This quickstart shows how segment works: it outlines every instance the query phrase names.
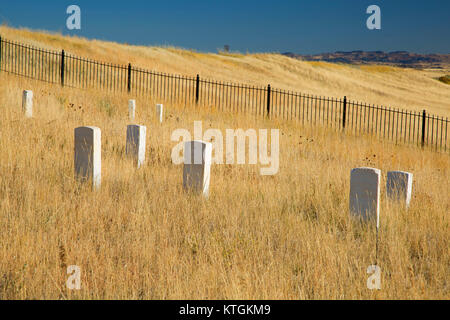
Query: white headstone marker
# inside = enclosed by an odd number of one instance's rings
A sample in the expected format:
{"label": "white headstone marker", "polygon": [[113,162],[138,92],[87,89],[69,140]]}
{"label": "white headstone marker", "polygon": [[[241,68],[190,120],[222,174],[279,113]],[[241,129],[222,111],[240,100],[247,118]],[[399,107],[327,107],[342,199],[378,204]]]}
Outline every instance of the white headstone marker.
{"label": "white headstone marker", "polygon": [[163,104],[157,104],[156,106],[156,110],[157,118],[158,118],[160,123],[164,122],[163,121]]}
{"label": "white headstone marker", "polygon": [[398,171],[389,171],[387,175],[386,192],[387,197],[396,201],[400,201],[404,203],[408,208],[409,206],[412,192],[413,174],[408,172]]}
{"label": "white headstone marker", "polygon": [[127,125],[126,144],[126,154],[132,156],[135,160],[137,164],[138,168],[144,163],[145,159],[146,137],[146,126],[136,125]]}
{"label": "white headstone marker", "polygon": [[75,129],[75,153],[74,158],[75,174],[82,182],[92,178],[93,188],[99,188],[101,183],[101,130],[97,127],[87,126],[89,127],[79,127]]}
{"label": "white headstone marker", "polygon": [[33,113],[33,92],[30,90],[25,90],[23,91],[22,104],[22,110],[27,118],[31,118]]}
{"label": "white headstone marker", "polygon": [[351,171],[350,204],[350,214],[361,219],[361,220],[366,221],[376,218],[377,224],[377,229],[379,226],[379,210],[380,186],[381,170],[373,168],[364,168],[356,168]]}
{"label": "white headstone marker", "polygon": [[210,176],[210,172],[212,152],[212,144],[210,143],[197,140],[184,142],[184,157],[183,180],[183,187],[187,190],[192,190],[196,192],[202,192],[205,197],[208,197],[209,193]]}
{"label": "white headstone marker", "polygon": [[136,103],[136,101],[134,100],[129,100],[128,106],[129,110],[129,119],[132,121],[134,121],[135,117]]}

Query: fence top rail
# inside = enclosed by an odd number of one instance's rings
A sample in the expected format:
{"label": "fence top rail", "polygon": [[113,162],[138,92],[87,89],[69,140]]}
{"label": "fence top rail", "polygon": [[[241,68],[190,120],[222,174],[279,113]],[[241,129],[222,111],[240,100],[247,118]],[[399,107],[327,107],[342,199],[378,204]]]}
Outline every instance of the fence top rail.
{"label": "fence top rail", "polygon": [[71,54],[65,53],[65,58],[67,58],[83,62],[100,65],[110,67],[120,68],[123,69],[127,69],[127,66],[122,65],[98,61],[96,60],[91,60],[93,59],[79,57]]}
{"label": "fence top rail", "polygon": [[444,116],[428,115],[427,113],[426,118],[428,119],[435,120],[440,122],[447,123],[449,122],[448,117],[446,118],[442,117]]}
{"label": "fence top rail", "polygon": [[[184,75],[176,74],[170,74],[162,72],[149,70],[148,69],[140,68],[142,67],[131,66],[131,70],[136,72],[149,74],[151,75],[169,78],[185,80],[195,80],[195,77],[188,76]],[[128,66],[125,67],[128,68]]]}
{"label": "fence top rail", "polygon": [[377,110],[381,110],[382,111],[395,113],[406,114],[420,115],[422,113],[421,111],[407,110],[400,108],[390,107],[375,105],[371,105],[364,102],[354,101],[347,100],[347,105],[350,106],[363,107],[372,109],[373,108]]}
{"label": "fence top rail", "polygon": [[1,39],[1,43],[9,44],[10,45],[23,48],[47,53],[56,54],[60,54],[60,52],[55,50],[41,48],[31,45],[21,43],[16,41],[5,39],[2,37],[0,37]]}
{"label": "fence top rail", "polygon": [[336,97],[319,96],[311,94],[302,93],[288,90],[275,88],[271,88],[271,91],[276,94],[285,95],[295,97],[304,98],[318,101],[331,102],[342,102],[341,99],[335,98]]}
{"label": "fence top rail", "polygon": [[247,84],[238,83],[234,83],[226,81],[219,80],[215,80],[204,78],[199,78],[199,82],[202,83],[214,85],[224,86],[242,89],[266,89],[266,87],[258,86]]}
{"label": "fence top rail", "polygon": [[195,81],[195,77],[188,76],[186,75],[172,74],[168,74],[164,72],[153,71],[149,70],[141,69],[138,71],[141,72],[149,74],[160,77],[176,79],[180,79],[192,81]]}

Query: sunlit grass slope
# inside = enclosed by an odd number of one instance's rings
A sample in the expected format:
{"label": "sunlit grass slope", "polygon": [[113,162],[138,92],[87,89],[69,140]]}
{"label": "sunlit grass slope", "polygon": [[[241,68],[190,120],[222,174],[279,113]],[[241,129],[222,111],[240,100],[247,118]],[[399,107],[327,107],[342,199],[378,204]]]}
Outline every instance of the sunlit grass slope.
{"label": "sunlit grass slope", "polygon": [[[302,127],[297,124],[217,112],[204,106],[191,109],[165,103],[165,121],[160,125],[155,116],[154,100],[137,99],[136,122],[147,126],[147,163],[138,170],[125,157],[125,138],[128,121],[127,95],[109,95],[101,92],[68,89],[0,74],[0,299],[331,299],[450,299],[450,243],[449,156],[416,148],[383,143],[366,136],[355,137],[330,130]],[[182,188],[182,166],[172,164],[170,155],[175,143],[170,140],[171,133],[178,128],[193,130],[193,120],[202,120],[204,128],[275,128],[280,129],[280,172],[273,176],[261,176],[256,165],[213,165],[211,171],[211,187],[209,200],[185,193]],[[409,210],[387,202],[382,186],[380,241],[378,263],[381,269],[381,290],[367,290],[367,267],[375,262],[375,230],[373,225],[360,225],[349,218],[348,199],[350,169],[361,166],[377,167],[383,171],[383,186],[387,170],[407,170],[414,174],[413,198]],[[70,50],[102,57],[100,47],[122,53],[111,57],[125,59],[140,50],[145,53],[139,62],[155,68],[189,72],[181,62],[171,65],[169,55],[206,71],[214,59],[224,65],[234,60],[224,56],[194,54],[191,58],[186,51],[137,48],[95,42],[89,43],[89,49],[74,48],[88,43],[74,38],[68,42],[57,36],[53,47],[70,44]],[[83,125],[99,126],[102,131],[102,186],[96,193],[87,185],[78,185],[74,178],[73,158],[74,128]],[[296,68],[309,77],[315,77],[328,68],[349,71],[347,66],[316,67],[274,55],[257,55],[240,57],[237,62],[256,61],[265,80],[277,78],[263,66]],[[22,89],[31,89],[34,93],[34,118],[25,120],[21,110]],[[78,265],[81,269],[81,290],[67,290],[67,265]],[[31,34],[2,28],[11,36],[35,38],[35,44],[50,42],[52,36]],[[218,70],[219,75],[225,77],[240,69],[239,77],[257,77],[245,67],[234,66],[228,71]],[[401,79],[406,72],[427,83],[426,78],[414,71],[394,71],[400,74],[389,79]],[[327,90],[333,90],[333,85],[324,77],[321,81]],[[285,69],[284,74],[296,78],[295,73]],[[370,75],[364,71],[355,69],[355,74]]]}

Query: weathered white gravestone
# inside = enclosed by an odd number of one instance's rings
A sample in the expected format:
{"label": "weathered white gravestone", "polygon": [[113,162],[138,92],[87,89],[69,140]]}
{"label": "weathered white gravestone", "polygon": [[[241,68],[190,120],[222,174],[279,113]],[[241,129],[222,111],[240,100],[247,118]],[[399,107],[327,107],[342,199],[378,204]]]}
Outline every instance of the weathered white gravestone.
{"label": "weathered white gravestone", "polygon": [[413,174],[408,172],[398,171],[389,171],[387,175],[386,192],[387,197],[396,201],[400,201],[404,203],[408,208],[410,203],[411,198],[413,178]]}
{"label": "weathered white gravestone", "polygon": [[126,144],[126,154],[132,156],[135,160],[137,164],[138,168],[144,163],[145,159],[146,137],[146,126],[136,125],[127,125]]}
{"label": "weathered white gravestone", "polygon": [[356,168],[351,171],[350,204],[350,211],[351,215],[359,218],[365,221],[367,221],[376,217],[377,225],[377,229],[379,226],[379,209],[380,187],[380,182],[381,172],[379,169],[362,167],[364,168]]}
{"label": "weathered white gravestone", "polygon": [[156,106],[156,110],[157,118],[158,118],[160,123],[164,122],[163,121],[163,105],[161,104],[157,104]]}
{"label": "weathered white gravestone", "polygon": [[74,158],[75,174],[82,182],[92,178],[93,188],[99,188],[101,183],[101,130],[96,127],[89,127],[79,127],[75,129],[75,153]]}
{"label": "weathered white gravestone", "polygon": [[136,103],[136,101],[134,100],[129,100],[128,106],[129,110],[129,119],[132,121],[134,121],[135,117]]}
{"label": "weathered white gravestone", "polygon": [[183,180],[183,187],[187,190],[192,190],[196,192],[202,192],[205,197],[208,197],[209,193],[210,176],[210,172],[212,152],[212,143],[195,140],[185,142],[184,147],[184,157]]}
{"label": "weathered white gravestone", "polygon": [[32,108],[33,110],[33,92],[29,90],[25,90],[23,91],[22,104],[22,110],[27,118],[31,118],[33,113]]}

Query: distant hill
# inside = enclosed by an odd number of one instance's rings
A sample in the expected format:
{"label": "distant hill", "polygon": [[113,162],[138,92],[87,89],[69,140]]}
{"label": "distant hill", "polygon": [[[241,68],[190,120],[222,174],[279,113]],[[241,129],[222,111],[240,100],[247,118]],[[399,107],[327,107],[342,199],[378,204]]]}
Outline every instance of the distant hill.
{"label": "distant hill", "polygon": [[401,67],[420,68],[434,68],[439,69],[448,68],[450,65],[450,54],[421,54],[411,53],[404,51],[387,52],[379,51],[353,51],[349,52],[344,52],[326,53],[314,55],[302,55],[288,52],[283,54],[283,55],[307,61],[323,61],[335,63],[358,64],[380,64],[391,65]]}

